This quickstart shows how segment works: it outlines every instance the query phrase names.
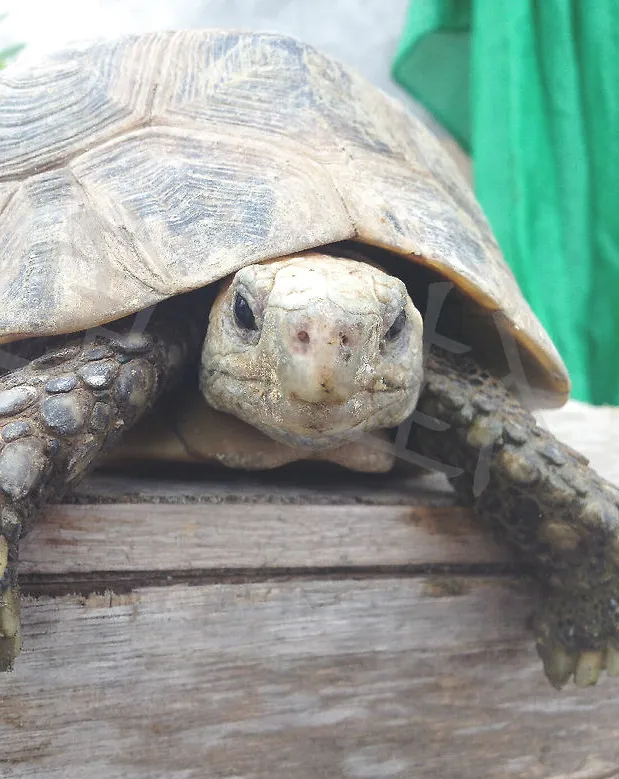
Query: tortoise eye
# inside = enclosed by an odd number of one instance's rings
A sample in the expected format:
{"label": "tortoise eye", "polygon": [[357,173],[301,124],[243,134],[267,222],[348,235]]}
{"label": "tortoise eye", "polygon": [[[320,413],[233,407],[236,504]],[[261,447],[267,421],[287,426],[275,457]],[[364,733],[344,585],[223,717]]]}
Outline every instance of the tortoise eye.
{"label": "tortoise eye", "polygon": [[402,331],[406,323],[406,313],[404,308],[397,316],[390,328],[388,330],[385,336],[387,340],[394,340]]}
{"label": "tortoise eye", "polygon": [[241,328],[248,330],[257,330],[257,328],[254,314],[246,299],[241,295],[238,292],[235,297],[234,306],[234,313],[236,321]]}

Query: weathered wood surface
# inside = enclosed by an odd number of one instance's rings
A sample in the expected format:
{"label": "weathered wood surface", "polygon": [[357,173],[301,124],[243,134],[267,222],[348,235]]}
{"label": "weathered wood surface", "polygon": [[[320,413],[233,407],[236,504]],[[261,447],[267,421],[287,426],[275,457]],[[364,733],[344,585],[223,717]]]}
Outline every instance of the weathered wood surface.
{"label": "weathered wood surface", "polygon": [[[276,477],[182,482],[98,477],[82,488],[75,504],[52,507],[23,545],[24,651],[14,673],[0,678],[0,777],[14,779],[188,779],[210,777],[310,779],[314,777],[488,779],[508,777],[595,779],[619,776],[619,695],[608,679],[595,689],[554,691],[545,681],[525,624],[533,603],[533,589],[500,548],[453,501],[439,479],[426,478],[416,483],[392,477],[309,481],[291,473],[278,487]],[[546,419],[555,428],[572,415],[562,436],[585,450],[609,476],[618,465],[616,411],[571,409]]]}
{"label": "weathered wood surface", "polygon": [[446,779],[517,777],[603,777],[617,767],[619,700],[606,689],[558,695],[541,679],[535,654],[522,629],[530,601],[514,582],[468,580],[459,595],[439,597],[435,581],[389,578],[376,580],[313,580],[141,589],[124,596],[67,597],[26,602],[27,650],[19,668],[7,682],[2,708],[4,776],[55,779],[241,777],[248,779],[335,777],[439,777]]}
{"label": "weathered wood surface", "polygon": [[48,511],[47,520],[36,527],[25,541],[21,569],[23,573],[54,574],[106,571],[120,572],[203,571],[233,570],[324,569],[449,565],[477,565],[509,560],[509,556],[476,528],[468,511],[459,507],[341,506],[321,506],[253,505],[250,512],[245,505],[130,505],[105,504],[54,507]]}

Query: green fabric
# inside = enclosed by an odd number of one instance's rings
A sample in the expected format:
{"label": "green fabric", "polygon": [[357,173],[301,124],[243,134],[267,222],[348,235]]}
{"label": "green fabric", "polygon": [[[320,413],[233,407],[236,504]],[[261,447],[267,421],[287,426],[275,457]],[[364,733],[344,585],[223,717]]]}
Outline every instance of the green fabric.
{"label": "green fabric", "polygon": [[413,0],[409,7],[407,21],[394,66],[394,77],[434,114],[461,145],[468,149],[470,120],[469,81],[470,23],[471,0]]}
{"label": "green fabric", "polygon": [[[571,372],[575,397],[592,402],[619,404],[619,220],[614,216],[619,207],[619,2],[609,0],[412,0],[406,27],[394,66],[394,77],[437,116],[473,155],[476,193],[524,293],[556,343]],[[457,36],[457,44],[448,48],[445,36]]]}

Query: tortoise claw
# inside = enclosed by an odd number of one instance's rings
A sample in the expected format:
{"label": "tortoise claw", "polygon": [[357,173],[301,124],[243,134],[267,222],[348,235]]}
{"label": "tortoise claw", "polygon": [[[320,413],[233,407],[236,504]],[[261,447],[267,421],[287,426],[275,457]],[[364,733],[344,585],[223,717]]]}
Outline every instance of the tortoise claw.
{"label": "tortoise claw", "polygon": [[616,640],[610,639],[607,646],[606,657],[606,672],[609,677],[615,677],[619,676],[619,644]]}
{"label": "tortoise claw", "polygon": [[19,594],[16,588],[4,590],[0,595],[0,671],[10,670],[21,648],[20,611]]}
{"label": "tortoise claw", "polygon": [[559,689],[565,686],[576,669],[578,661],[578,653],[573,653],[567,652],[562,646],[556,646],[549,650],[542,642],[537,642],[537,650],[539,655],[543,662],[545,675],[554,688]]}
{"label": "tortoise claw", "polygon": [[537,644],[537,651],[543,662],[545,675],[555,689],[562,689],[569,681],[573,677],[575,685],[580,688],[596,685],[605,668],[608,677],[619,677],[619,645],[610,639],[605,648],[580,652],[567,652],[563,646],[556,646],[549,647],[539,640]]}
{"label": "tortoise claw", "polygon": [[574,682],[579,688],[595,685],[598,680],[603,667],[605,654],[603,650],[589,651],[582,652],[578,660],[574,674]]}
{"label": "tortoise claw", "polygon": [[546,676],[555,688],[562,688],[572,677],[577,687],[595,686],[605,668],[609,677],[619,676],[619,623],[617,609],[617,584],[607,583],[595,589],[562,592],[551,594],[543,603],[533,622],[538,653],[543,660]]}

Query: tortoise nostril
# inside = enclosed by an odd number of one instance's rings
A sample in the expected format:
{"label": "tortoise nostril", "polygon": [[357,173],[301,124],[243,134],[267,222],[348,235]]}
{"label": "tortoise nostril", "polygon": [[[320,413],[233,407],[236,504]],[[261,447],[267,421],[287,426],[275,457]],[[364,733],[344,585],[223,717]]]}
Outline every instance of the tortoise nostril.
{"label": "tortoise nostril", "polygon": [[310,337],[306,330],[302,330],[297,333],[297,339],[303,343],[309,343],[310,339]]}
{"label": "tortoise nostril", "polygon": [[349,344],[349,340],[348,336],[344,333],[340,333],[340,342],[342,346],[346,346]]}

